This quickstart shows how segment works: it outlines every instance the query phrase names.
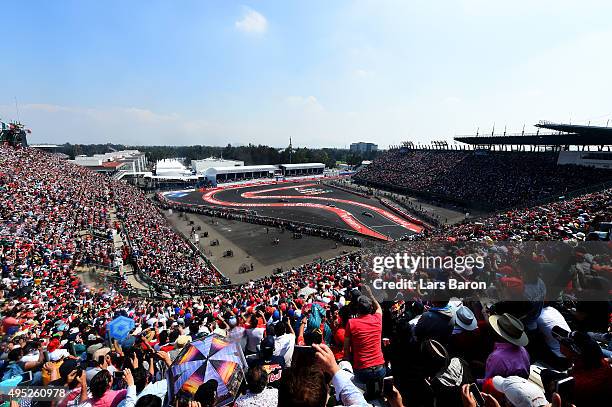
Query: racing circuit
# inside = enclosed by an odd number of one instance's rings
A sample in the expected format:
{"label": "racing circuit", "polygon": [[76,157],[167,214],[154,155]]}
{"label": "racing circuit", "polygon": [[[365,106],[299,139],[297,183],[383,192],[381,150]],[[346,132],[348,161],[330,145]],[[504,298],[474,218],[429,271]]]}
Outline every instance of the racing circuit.
{"label": "racing circuit", "polygon": [[377,199],[364,197],[313,181],[304,181],[300,182],[274,182],[225,186],[205,190],[164,192],[165,199],[185,205],[206,206],[217,208],[249,209],[258,215],[354,231],[364,236],[382,240],[392,240],[408,234],[421,233],[423,227],[407,220],[387,209]]}

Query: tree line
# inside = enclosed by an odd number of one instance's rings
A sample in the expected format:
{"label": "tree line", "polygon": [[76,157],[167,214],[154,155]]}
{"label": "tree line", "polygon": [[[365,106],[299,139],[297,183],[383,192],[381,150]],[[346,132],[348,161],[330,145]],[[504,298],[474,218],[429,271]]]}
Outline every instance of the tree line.
{"label": "tree line", "polygon": [[233,146],[229,143],[226,147],[197,145],[191,146],[129,146],[117,144],[73,144],[67,143],[60,146],[59,152],[66,154],[72,159],[77,155],[83,154],[88,156],[126,149],[136,149],[145,153],[150,163],[161,159],[174,158],[180,158],[185,160],[185,164],[189,164],[193,160],[208,158],[212,156],[235,160],[244,161],[244,165],[253,165],[320,162],[330,168],[335,167],[337,162],[342,162],[352,165],[358,165],[361,161],[374,159],[378,152],[363,154],[356,154],[347,149],[327,148],[316,149],[303,147],[293,148],[291,154],[289,148],[280,149],[264,145]]}

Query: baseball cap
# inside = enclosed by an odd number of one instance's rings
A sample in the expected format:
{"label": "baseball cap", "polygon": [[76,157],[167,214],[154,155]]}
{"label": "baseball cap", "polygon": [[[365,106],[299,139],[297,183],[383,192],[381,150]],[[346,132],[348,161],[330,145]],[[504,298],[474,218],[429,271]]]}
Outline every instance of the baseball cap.
{"label": "baseball cap", "polygon": [[372,303],[371,299],[367,296],[366,295],[362,295],[358,297],[357,302],[359,310],[359,312],[364,313],[369,313],[372,308]]}
{"label": "baseball cap", "polygon": [[517,376],[511,376],[507,378],[504,378],[500,376],[495,376],[492,381],[494,388],[498,391],[504,394],[508,401],[515,407],[539,407],[546,406],[549,404],[545,397],[543,390],[539,388],[536,384]]}
{"label": "baseball cap", "polygon": [[73,359],[66,359],[61,365],[59,368],[59,372],[61,377],[65,379],[66,377],[67,379],[68,374],[79,367],[79,363],[77,360]]}

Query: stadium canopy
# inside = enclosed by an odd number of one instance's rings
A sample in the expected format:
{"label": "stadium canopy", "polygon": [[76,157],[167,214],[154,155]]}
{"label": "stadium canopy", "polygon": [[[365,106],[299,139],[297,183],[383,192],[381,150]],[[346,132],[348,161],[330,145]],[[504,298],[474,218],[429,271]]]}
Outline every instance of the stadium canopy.
{"label": "stadium canopy", "polygon": [[322,174],[325,168],[325,164],[321,163],[303,163],[301,164],[280,164],[279,166],[283,172],[284,175],[293,175],[316,174]]}
{"label": "stadium canopy", "polygon": [[612,128],[609,127],[597,126],[574,125],[570,124],[555,123],[544,121],[540,121],[535,127],[558,131],[566,133],[572,133],[584,136],[601,136],[612,137]]}
{"label": "stadium canopy", "polygon": [[561,124],[542,121],[535,125],[539,128],[557,131],[557,133],[545,134],[525,134],[500,135],[482,136],[459,136],[454,138],[454,140],[471,145],[481,146],[502,145],[515,145],[548,146],[556,147],[567,146],[612,146],[612,128],[597,126],[589,126],[565,124]]}

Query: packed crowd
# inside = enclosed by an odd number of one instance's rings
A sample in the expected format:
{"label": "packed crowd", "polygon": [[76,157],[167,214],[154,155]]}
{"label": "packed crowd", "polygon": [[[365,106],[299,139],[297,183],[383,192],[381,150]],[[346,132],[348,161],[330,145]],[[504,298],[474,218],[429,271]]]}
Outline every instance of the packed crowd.
{"label": "packed crowd", "polygon": [[465,151],[451,151],[411,150],[403,152],[396,150],[391,150],[379,156],[369,165],[357,173],[354,178],[365,183],[370,182],[405,187],[420,191],[427,191],[437,179],[442,178],[470,154]]}
{"label": "packed crowd", "polygon": [[[110,265],[115,255],[113,247],[108,238],[100,239],[95,236],[111,237],[112,227],[108,213],[110,198],[106,189],[97,187],[97,177],[86,169],[71,167],[68,172],[64,163],[59,159],[29,150],[19,150],[3,147],[0,153],[0,211],[2,222],[0,229],[3,256],[14,264],[21,259],[24,263],[20,265],[22,272],[29,273],[32,278],[39,278],[47,272],[61,270],[69,261],[80,265],[91,264]],[[50,258],[58,258],[54,263]]]}
{"label": "packed crowd", "polygon": [[433,238],[444,240],[448,239],[460,241],[485,239],[493,241],[506,240],[517,240],[521,241],[538,240],[610,240],[610,223],[612,219],[612,189],[607,189],[599,192],[583,195],[572,199],[564,200],[530,208],[505,211],[491,216],[447,227],[432,234]]}
{"label": "packed crowd", "polygon": [[612,180],[612,170],[570,165],[556,165],[557,154],[550,152],[502,152],[435,150],[392,150],[378,158],[370,165],[355,175],[355,179],[361,183],[398,188],[403,188],[447,198],[468,204],[480,204],[493,210],[526,205],[548,197],[552,197],[593,185],[604,183]]}
{"label": "packed crowd", "polygon": [[[2,146],[0,150],[0,263],[2,268],[0,385],[13,386],[21,380],[31,386],[63,386],[68,391],[53,403],[62,406],[110,407],[213,406],[225,396],[229,383],[205,379],[189,392],[168,390],[175,383],[167,372],[201,340],[212,334],[239,345],[246,357],[245,376],[233,397],[237,406],[303,406],[346,405],[363,406],[384,402],[394,406],[478,406],[480,396],[487,406],[559,406],[569,396],[578,407],[599,405],[612,393],[612,372],[610,365],[609,301],[580,302],[573,307],[547,298],[537,275],[522,276],[511,264],[503,264],[524,301],[483,305],[480,301],[428,301],[400,296],[380,305],[362,278],[362,257],[357,253],[306,265],[239,286],[223,287],[198,296],[160,300],[124,298],[114,286],[99,290],[84,286],[76,270],[80,264],[112,262],[115,253],[109,236],[117,229],[131,242],[133,258],[143,270],[166,284],[215,285],[221,281],[215,271],[194,255],[140,191],[31,149],[14,149]],[[574,200],[532,209],[533,215],[514,211],[512,223],[503,227],[492,219],[488,228],[464,225],[426,238],[454,238],[488,240],[537,235],[533,228],[564,226],[540,238],[584,240],[590,227],[610,217],[610,190]],[[122,315],[135,323],[129,333],[110,341],[110,323]],[[20,406],[50,404],[21,396]],[[110,221],[109,208],[115,209],[124,229]],[[548,367],[534,376],[532,365],[537,362]],[[574,383],[572,393],[558,383]],[[105,237],[85,231],[93,229],[104,231]]]}
{"label": "packed crowd", "polygon": [[111,187],[111,195],[117,210],[117,217],[121,220],[135,260],[135,266],[150,279],[169,290],[171,288],[189,288],[195,286],[205,286],[218,285],[222,283],[222,276],[215,270],[213,266],[192,249],[186,241],[175,232],[159,210],[144,193],[130,185],[119,182],[114,182]]}

